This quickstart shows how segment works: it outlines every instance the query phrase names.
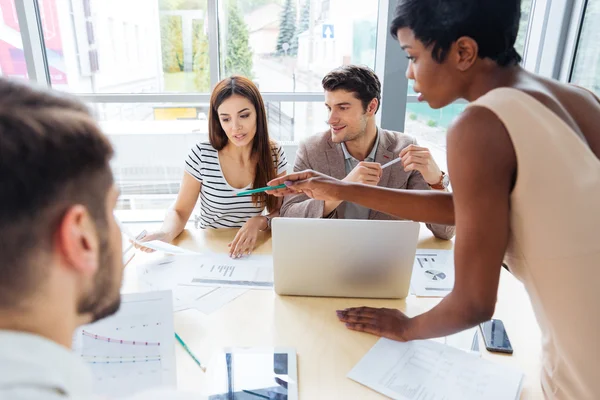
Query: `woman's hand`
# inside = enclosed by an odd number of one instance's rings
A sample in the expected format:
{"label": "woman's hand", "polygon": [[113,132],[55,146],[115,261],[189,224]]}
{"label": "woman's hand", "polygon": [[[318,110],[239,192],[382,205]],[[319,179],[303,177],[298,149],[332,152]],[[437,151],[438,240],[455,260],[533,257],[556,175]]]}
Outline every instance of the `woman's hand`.
{"label": "woman's hand", "polygon": [[402,342],[410,340],[407,334],[412,320],[400,311],[396,309],[363,307],[353,308],[336,311],[337,315],[340,321],[345,323],[346,327],[349,329],[373,334],[377,336],[383,337]]}
{"label": "woman's hand", "polygon": [[[153,232],[145,235],[140,238],[137,238],[138,242],[147,242],[155,240],[163,241],[164,242],[169,243],[171,240],[167,234],[167,233],[160,231],[156,231],[158,232]],[[136,248],[148,253],[154,252],[155,250],[145,247],[137,243],[130,241],[134,246]]]}
{"label": "woman's hand", "polygon": [[254,249],[256,244],[258,233],[267,227],[266,217],[262,216],[258,216],[249,219],[238,232],[232,242],[227,245],[230,247],[229,255],[233,258],[238,258],[246,255],[250,255]]}
{"label": "woman's hand", "polygon": [[269,186],[276,186],[281,184],[285,184],[287,188],[268,191],[266,193],[279,197],[299,193],[304,193],[309,197],[317,200],[332,201],[342,201],[341,194],[342,189],[347,183],[312,170],[303,171],[291,174],[275,179],[268,183]]}

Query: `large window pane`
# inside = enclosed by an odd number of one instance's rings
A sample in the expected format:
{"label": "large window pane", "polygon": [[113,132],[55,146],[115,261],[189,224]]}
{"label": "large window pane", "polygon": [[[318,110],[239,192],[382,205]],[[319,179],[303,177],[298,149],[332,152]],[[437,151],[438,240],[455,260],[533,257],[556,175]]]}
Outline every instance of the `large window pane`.
{"label": "large window pane", "polygon": [[597,23],[600,21],[600,0],[589,0],[586,8],[582,27],[577,47],[571,82],[589,89],[600,95],[600,24]]}
{"label": "large window pane", "polygon": [[434,158],[440,167],[447,171],[446,154],[446,132],[449,126],[452,122],[465,108],[467,104],[452,104],[441,109],[435,110],[431,108],[425,103],[409,103],[407,106],[405,129],[405,133],[416,138],[419,145],[424,146],[429,148]]}
{"label": "large window pane", "polygon": [[364,64],[373,68],[375,58],[378,0],[221,0],[220,5],[220,42],[222,75],[240,74],[255,80],[262,92],[321,92],[320,80],[331,69],[344,64]]}
{"label": "large window pane", "polygon": [[79,93],[150,93],[173,92],[208,92],[210,88],[207,27],[207,0],[38,0],[40,7],[48,60],[51,70],[53,87]]}
{"label": "large window pane", "polygon": [[0,76],[28,79],[28,74],[26,62],[23,50],[23,45],[21,37],[19,24],[15,7],[15,0],[0,0]]}

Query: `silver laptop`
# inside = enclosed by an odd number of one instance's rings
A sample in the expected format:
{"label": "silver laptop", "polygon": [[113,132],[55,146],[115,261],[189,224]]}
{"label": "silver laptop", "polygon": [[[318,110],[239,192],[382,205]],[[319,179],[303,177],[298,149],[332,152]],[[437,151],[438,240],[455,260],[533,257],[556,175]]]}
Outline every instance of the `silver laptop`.
{"label": "silver laptop", "polygon": [[274,218],[272,222],[272,235],[274,278],[274,290],[279,295],[292,295],[338,297],[386,298],[405,298],[408,294],[419,232],[419,223],[407,221],[391,221],[326,219]]}

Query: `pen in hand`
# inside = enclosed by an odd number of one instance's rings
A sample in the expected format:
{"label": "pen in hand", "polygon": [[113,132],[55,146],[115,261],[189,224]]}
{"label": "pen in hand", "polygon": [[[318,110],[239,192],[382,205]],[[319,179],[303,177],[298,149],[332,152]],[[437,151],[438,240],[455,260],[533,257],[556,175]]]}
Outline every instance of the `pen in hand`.
{"label": "pen in hand", "polygon": [[381,169],[384,169],[388,167],[401,161],[403,160],[399,157],[389,162],[383,165],[382,165]]}
{"label": "pen in hand", "polygon": [[[135,240],[140,240],[144,237],[146,236],[147,232],[148,231],[144,230],[138,234],[139,235],[135,237]],[[124,254],[130,250],[135,244],[133,240],[132,242],[130,239],[130,245],[123,251],[123,255]]]}

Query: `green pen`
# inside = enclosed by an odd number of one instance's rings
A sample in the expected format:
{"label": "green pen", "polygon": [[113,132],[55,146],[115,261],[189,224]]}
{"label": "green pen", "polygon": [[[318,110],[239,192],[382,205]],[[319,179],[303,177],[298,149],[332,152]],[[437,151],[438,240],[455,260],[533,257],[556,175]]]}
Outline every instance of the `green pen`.
{"label": "green pen", "polygon": [[204,367],[201,363],[195,356],[177,333],[175,333],[175,336],[177,340],[181,345],[184,349],[191,357],[200,368],[203,372],[206,372],[206,367]]}
{"label": "green pen", "polygon": [[287,187],[285,184],[280,184],[282,185],[259,188],[251,190],[241,192],[237,193],[237,196],[241,196],[250,195],[256,193],[265,192],[263,191],[272,190],[283,189]]}

